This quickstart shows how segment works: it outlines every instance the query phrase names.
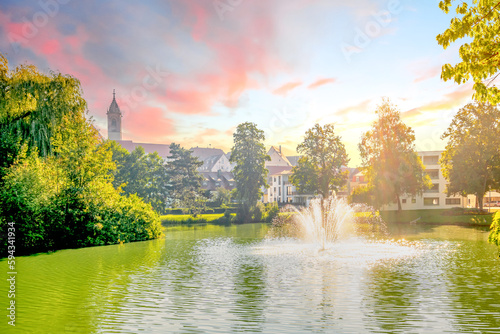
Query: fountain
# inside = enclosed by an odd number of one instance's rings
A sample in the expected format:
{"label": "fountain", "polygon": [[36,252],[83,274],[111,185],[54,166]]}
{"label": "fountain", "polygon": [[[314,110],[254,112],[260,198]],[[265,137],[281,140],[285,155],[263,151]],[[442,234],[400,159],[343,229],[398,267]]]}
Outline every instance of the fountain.
{"label": "fountain", "polygon": [[297,213],[295,218],[300,229],[301,237],[305,240],[311,242],[316,242],[320,244],[322,250],[324,250],[327,244],[346,236],[350,231],[349,226],[354,216],[353,208],[349,205],[345,199],[341,198],[332,197],[325,200],[319,199],[315,199],[311,202],[309,207]]}
{"label": "fountain", "polygon": [[373,214],[373,208],[360,204],[349,205],[346,199],[333,196],[324,200],[320,198],[314,199],[306,209],[298,210],[294,207],[285,207],[284,211],[292,211],[292,214],[287,217],[279,217],[272,223],[280,231],[273,230],[270,237],[294,237],[302,240],[308,243],[319,244],[320,250],[324,250],[330,245],[335,242],[356,236],[357,224],[354,224],[356,212],[370,212],[363,221],[372,223],[372,226],[384,227],[379,218]]}

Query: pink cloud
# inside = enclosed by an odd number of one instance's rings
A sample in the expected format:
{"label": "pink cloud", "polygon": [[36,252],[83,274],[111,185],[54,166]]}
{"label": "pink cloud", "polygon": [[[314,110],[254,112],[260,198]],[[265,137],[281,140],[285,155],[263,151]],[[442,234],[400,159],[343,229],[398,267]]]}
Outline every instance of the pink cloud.
{"label": "pink cloud", "polygon": [[417,116],[423,112],[428,112],[448,110],[464,105],[468,100],[472,100],[473,91],[472,84],[469,83],[461,86],[450,92],[446,94],[444,94],[442,98],[438,100],[432,101],[403,113],[404,116],[411,117]]}
{"label": "pink cloud", "polygon": [[155,142],[160,143],[169,141],[168,137],[176,133],[173,121],[170,119],[164,117],[162,109],[153,107],[145,107],[140,110],[140,112],[131,112],[126,114],[123,118],[123,125],[131,140],[146,142]]}
{"label": "pink cloud", "polygon": [[334,78],[321,78],[323,79],[318,79],[318,80],[312,83],[307,87],[310,89],[315,89],[323,85],[327,84],[332,83],[332,84],[336,82],[336,79]]}
{"label": "pink cloud", "polygon": [[[221,103],[230,108],[236,107],[242,93],[247,89],[258,88],[259,84],[250,78],[255,74],[266,76],[281,70],[286,66],[280,58],[275,41],[276,35],[276,20],[275,13],[269,3],[256,2],[251,4],[244,2],[232,6],[230,11],[225,12],[221,19],[212,1],[202,2],[175,1],[172,9],[176,17],[180,18],[183,28],[190,32],[193,39],[205,47],[210,64],[205,71],[189,74],[190,81],[187,88],[186,81],[180,82],[173,82],[168,89],[171,95],[176,97],[176,102],[169,105],[169,109],[175,112],[202,113],[209,113],[214,104]],[[192,99],[181,98],[187,90],[193,95]]]}
{"label": "pink cloud", "polygon": [[42,54],[46,55],[52,55],[61,51],[60,48],[60,44],[58,40],[51,39],[53,40],[49,40],[44,43],[43,44],[40,50]]}
{"label": "pink cloud", "polygon": [[290,82],[285,84],[274,90],[273,89],[273,94],[278,95],[286,95],[289,91],[294,89],[302,84],[302,82],[298,81],[300,82]]}

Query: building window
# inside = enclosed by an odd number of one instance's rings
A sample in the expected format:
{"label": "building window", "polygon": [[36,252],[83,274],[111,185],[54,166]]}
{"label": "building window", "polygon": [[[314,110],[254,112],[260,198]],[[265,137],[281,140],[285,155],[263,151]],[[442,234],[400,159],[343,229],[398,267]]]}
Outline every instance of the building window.
{"label": "building window", "polygon": [[435,206],[439,205],[439,198],[424,198],[424,206]]}
{"label": "building window", "polygon": [[459,198],[446,198],[445,201],[446,205],[460,205],[461,203],[461,199]]}
{"label": "building window", "polygon": [[416,198],[412,198],[412,204],[415,204],[416,202]]}
{"label": "building window", "polygon": [[439,179],[439,170],[435,169],[430,169],[432,170],[426,170],[426,172],[429,176],[430,178],[434,180]]}
{"label": "building window", "polygon": [[438,165],[439,163],[439,156],[425,156],[424,155],[423,160],[424,165]]}
{"label": "building window", "polygon": [[360,177],[358,176],[356,176],[356,182],[360,182]]}
{"label": "building window", "polygon": [[406,199],[402,199],[402,204],[406,204],[407,202],[407,200]]}
{"label": "building window", "polygon": [[292,195],[292,188],[293,187],[289,186],[287,188],[287,195]]}
{"label": "building window", "polygon": [[276,182],[276,177],[274,177],[274,182]]}
{"label": "building window", "polygon": [[439,191],[439,184],[432,184],[432,187],[429,189],[425,189],[424,192],[427,193],[438,193]]}

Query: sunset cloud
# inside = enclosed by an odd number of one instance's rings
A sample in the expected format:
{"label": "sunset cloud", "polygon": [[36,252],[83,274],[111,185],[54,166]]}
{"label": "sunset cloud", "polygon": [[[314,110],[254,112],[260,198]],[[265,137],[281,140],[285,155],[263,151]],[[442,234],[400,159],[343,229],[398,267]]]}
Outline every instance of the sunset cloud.
{"label": "sunset cloud", "polygon": [[308,86],[308,89],[315,89],[326,84],[335,83],[337,79],[333,78],[321,78],[323,79],[319,79],[312,83]]}
{"label": "sunset cloud", "polygon": [[348,115],[351,113],[356,112],[356,113],[360,112],[362,113],[368,111],[369,107],[370,106],[372,101],[370,100],[365,100],[355,105],[340,109],[335,114],[339,116],[343,116]]}
{"label": "sunset cloud", "polygon": [[467,101],[472,100],[473,91],[472,84],[465,84],[455,89],[448,93],[442,95],[440,99],[429,102],[407,112],[407,116],[413,116],[420,113],[429,112],[445,111],[453,109],[464,105]]}
{"label": "sunset cloud", "polygon": [[301,82],[290,82],[288,83],[287,83],[274,90],[273,89],[273,94],[278,95],[285,95],[290,91],[299,86],[303,83]]}
{"label": "sunset cloud", "polygon": [[163,143],[170,141],[170,137],[176,133],[173,121],[165,117],[162,108],[148,107],[143,109],[139,112],[132,112],[128,113],[123,117],[123,121],[127,126],[125,129],[129,139],[140,142]]}

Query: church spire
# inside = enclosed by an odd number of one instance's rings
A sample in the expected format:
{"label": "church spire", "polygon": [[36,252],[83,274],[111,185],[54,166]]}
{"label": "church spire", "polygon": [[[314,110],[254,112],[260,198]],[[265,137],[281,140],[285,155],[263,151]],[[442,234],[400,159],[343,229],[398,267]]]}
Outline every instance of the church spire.
{"label": "church spire", "polygon": [[113,99],[111,103],[107,113],[108,119],[108,139],[115,140],[122,140],[121,119],[122,115],[119,107],[116,101],[115,96],[115,89],[113,89]]}

